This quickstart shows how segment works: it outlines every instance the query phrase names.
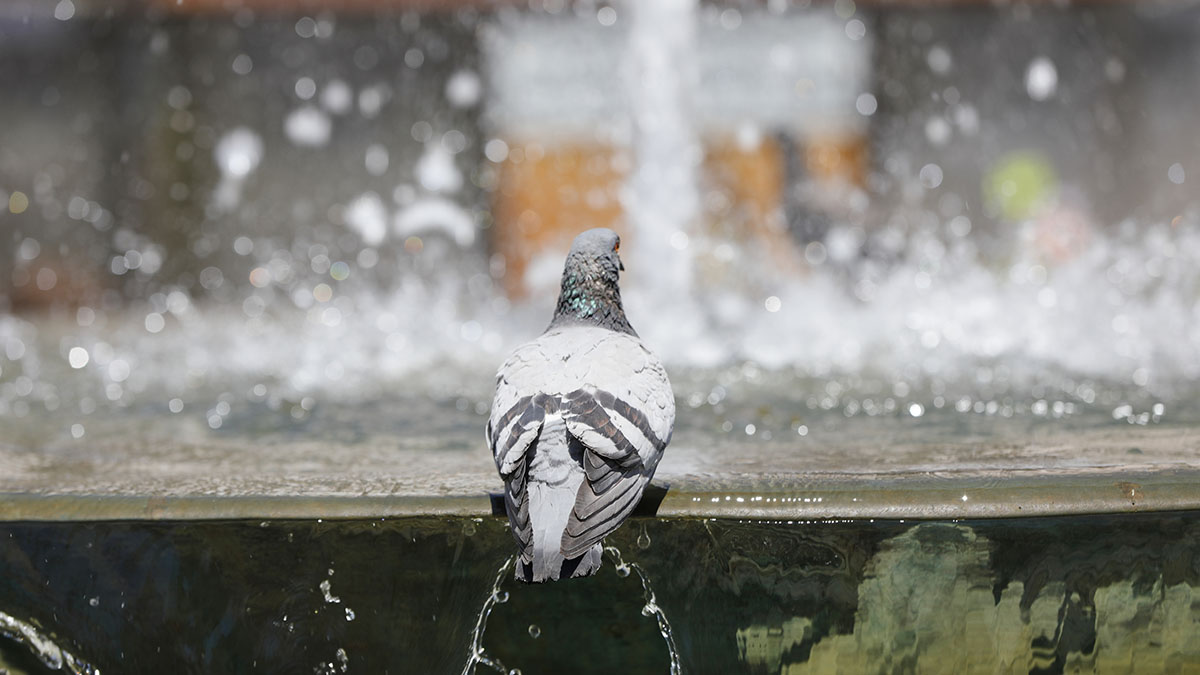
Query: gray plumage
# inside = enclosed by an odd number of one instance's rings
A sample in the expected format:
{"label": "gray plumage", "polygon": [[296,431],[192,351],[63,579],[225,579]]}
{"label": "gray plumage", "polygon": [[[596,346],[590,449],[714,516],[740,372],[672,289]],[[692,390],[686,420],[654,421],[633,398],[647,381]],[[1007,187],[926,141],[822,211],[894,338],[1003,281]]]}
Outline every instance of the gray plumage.
{"label": "gray plumage", "polygon": [[485,435],[505,487],[506,508],[519,551],[518,579],[537,582],[593,574],[599,567],[603,539],[621,524],[638,502],[669,441],[674,423],[674,398],[662,363],[646,349],[624,315],[618,284],[619,272],[624,269],[618,254],[619,239],[613,231],[601,228],[584,232],[575,239],[564,266],[562,288],[553,319],[542,336],[518,348],[498,371],[496,393]]}

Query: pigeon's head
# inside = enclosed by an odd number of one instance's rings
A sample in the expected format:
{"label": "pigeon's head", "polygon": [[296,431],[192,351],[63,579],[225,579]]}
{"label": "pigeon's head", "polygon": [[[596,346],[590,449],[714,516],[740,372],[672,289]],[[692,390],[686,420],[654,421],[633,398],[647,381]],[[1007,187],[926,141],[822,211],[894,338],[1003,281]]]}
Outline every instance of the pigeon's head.
{"label": "pigeon's head", "polygon": [[574,240],[564,267],[561,291],[552,326],[580,322],[593,324],[619,331],[635,334],[629,325],[622,307],[618,283],[620,271],[625,270],[619,255],[620,239],[614,231],[606,228],[594,228],[579,234]]}
{"label": "pigeon's head", "polygon": [[596,267],[615,276],[618,271],[623,271],[624,267],[619,255],[620,238],[613,230],[606,228],[594,228],[577,235],[573,242],[568,258],[569,263],[591,267]]}

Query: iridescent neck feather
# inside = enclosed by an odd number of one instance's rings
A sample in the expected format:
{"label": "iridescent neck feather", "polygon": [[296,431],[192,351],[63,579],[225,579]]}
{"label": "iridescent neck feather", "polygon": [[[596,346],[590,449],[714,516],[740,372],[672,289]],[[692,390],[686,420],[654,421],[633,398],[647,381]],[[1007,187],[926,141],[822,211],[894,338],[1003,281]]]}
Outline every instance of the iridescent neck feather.
{"label": "iridescent neck feather", "polygon": [[573,249],[566,260],[560,294],[555,312],[549,328],[556,328],[571,325],[592,325],[620,332],[636,335],[624,312],[620,296],[618,267],[606,258],[599,259]]}

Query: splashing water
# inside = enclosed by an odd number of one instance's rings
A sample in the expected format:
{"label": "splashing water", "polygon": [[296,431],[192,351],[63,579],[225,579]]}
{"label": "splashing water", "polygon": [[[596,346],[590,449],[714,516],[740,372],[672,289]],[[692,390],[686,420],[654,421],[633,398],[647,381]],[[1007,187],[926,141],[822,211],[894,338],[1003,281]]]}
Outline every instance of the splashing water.
{"label": "splashing water", "polygon": [[507,602],[508,598],[507,592],[501,590],[501,586],[508,572],[516,564],[516,555],[509,557],[497,571],[491,590],[478,615],[474,627],[467,661],[463,668],[462,675],[470,675],[475,672],[475,666],[481,664],[501,673],[506,673],[510,672],[499,660],[488,656],[482,645],[482,639],[486,629],[488,619],[495,605]]}
{"label": "splashing water", "polygon": [[627,577],[631,570],[637,574],[642,586],[645,603],[642,610],[642,616],[654,616],[658,624],[659,631],[667,647],[670,659],[670,675],[678,675],[682,672],[678,647],[675,642],[672,628],[664,612],[658,604],[648,576],[637,562],[626,563],[623,559],[621,553],[615,546],[605,546],[604,551],[612,557],[618,576]]}
{"label": "splashing water", "polygon": [[[507,574],[516,562],[516,556],[510,556],[497,571],[491,590],[478,615],[472,635],[470,650],[462,674],[471,675],[477,665],[485,665],[500,673],[519,674],[519,669],[509,670],[500,660],[488,655],[482,645],[483,636],[486,631],[487,622],[495,605],[507,603],[509,594],[501,589]],[[668,650],[671,675],[678,675],[682,672],[679,653],[670,623],[658,602],[647,574],[637,562],[625,562],[619,549],[610,545],[603,550],[612,558],[615,572],[619,577],[626,578],[633,572],[637,574],[642,587],[644,602],[641,612],[644,617],[655,616],[659,630]],[[528,634],[535,639],[540,638],[541,630],[535,623],[528,627]]]}
{"label": "splashing water", "polygon": [[345,673],[349,671],[349,658],[347,652],[342,648],[338,648],[335,653],[335,661],[321,662],[313,671],[318,675],[335,675],[338,673]]}
{"label": "splashing water", "polygon": [[701,152],[690,104],[697,77],[695,51],[695,0],[664,0],[657,2],[634,2],[625,3],[632,16],[626,69],[634,131],[635,166],[628,182],[628,211],[638,247],[631,252],[645,279],[637,291],[650,295],[654,304],[665,309],[692,290],[692,258],[679,246],[693,231],[701,208],[696,169]]}
{"label": "splashing water", "polygon": [[41,662],[51,670],[63,670],[74,675],[100,675],[100,670],[63,649],[33,626],[0,611],[0,634],[10,638],[29,647]]}
{"label": "splashing water", "polygon": [[[992,223],[965,205],[972,193],[952,186],[950,163],[894,175],[897,190],[914,196],[897,204],[873,186],[850,192],[820,240],[777,239],[802,257],[781,274],[747,230],[722,225],[704,174],[705,101],[724,94],[719,83],[698,76],[709,43],[732,31],[705,34],[705,7],[691,0],[605,6],[606,27],[622,73],[596,113],[627,132],[604,142],[627,149],[632,160],[622,194],[629,269],[623,285],[632,323],[671,369],[727,367],[741,361],[818,378],[870,373],[881,381],[974,380],[979,368],[1006,367],[1009,380],[1035,380],[1048,370],[1150,389],[1200,377],[1200,239],[1194,212],[1148,223],[1098,222],[1084,204]],[[208,388],[227,393],[265,383],[270,391],[257,399],[328,395],[367,399],[401,381],[407,390],[449,388],[493,370],[507,351],[545,327],[564,251],[548,251],[550,286],[521,302],[497,288],[511,270],[487,254],[497,243],[485,197],[473,196],[467,176],[500,165],[509,148],[501,136],[468,138],[457,128],[438,141],[427,121],[412,126],[419,151],[403,161],[421,166],[413,182],[356,187],[333,204],[316,201],[304,208],[340,214],[328,228],[298,224],[275,236],[222,215],[224,235],[196,242],[196,258],[119,222],[113,205],[78,197],[68,200],[67,214],[112,234],[112,257],[98,270],[113,296],[50,319],[0,314],[0,414],[78,408],[85,416],[150,400],[185,416],[205,412],[186,393]],[[284,153],[263,130],[236,127],[223,133],[212,152],[219,185],[206,199],[216,214],[269,211],[272,202],[241,194],[250,181],[277,182],[271,153]],[[366,121],[378,114],[386,86],[370,84],[359,90],[336,78],[310,103],[283,115],[289,136],[305,147],[328,144],[317,162],[341,147],[329,127],[357,109]],[[529,82],[502,80],[479,102],[474,72],[459,69],[450,87],[455,105],[531,99]],[[40,267],[59,242],[31,229],[15,248],[18,273],[54,284],[53,269]],[[1051,96],[1070,84],[1047,54],[1028,64],[1036,97]],[[929,53],[929,67],[940,74],[959,68],[938,46]],[[457,149],[467,142],[493,148],[478,167]],[[187,281],[165,275],[163,261],[190,260]],[[736,130],[740,140],[770,137],[768,126]],[[780,43],[771,63],[791,63],[794,45]],[[1171,187],[1185,181],[1182,165],[1167,163]],[[90,424],[65,425],[74,438],[92,437]],[[218,411],[198,418],[215,430],[226,415]],[[553,25],[538,23],[530,33],[551,39]],[[388,155],[377,152],[367,165],[386,168]],[[503,43],[487,58],[518,51]],[[443,380],[408,386],[415,375]],[[572,83],[591,95],[589,76]],[[1020,179],[998,171],[998,184]],[[312,407],[297,406],[297,420]]]}

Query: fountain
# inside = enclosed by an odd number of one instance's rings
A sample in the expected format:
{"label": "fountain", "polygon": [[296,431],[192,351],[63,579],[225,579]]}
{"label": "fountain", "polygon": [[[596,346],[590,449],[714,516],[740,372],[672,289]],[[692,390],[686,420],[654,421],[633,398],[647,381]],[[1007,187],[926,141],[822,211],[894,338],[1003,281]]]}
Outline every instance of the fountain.
{"label": "fountain", "polygon": [[[208,15],[158,2],[105,14],[86,2],[66,0],[42,9],[0,8],[0,82],[21,93],[0,107],[0,260],[8,261],[0,297],[0,669],[35,672],[69,661],[77,672],[283,670],[461,672],[501,666],[550,673],[581,663],[654,672],[887,670],[911,663],[933,670],[1195,666],[1194,566],[1200,437],[1200,232],[1186,178],[1197,171],[1158,127],[1189,129],[1176,77],[1196,49],[1170,26],[1193,9],[990,8],[978,13],[771,2],[754,8],[688,1],[362,12],[263,13],[249,2]],[[548,321],[567,236],[586,224],[623,230],[629,318],[670,369],[679,411],[676,435],[656,475],[666,494],[618,532],[598,578],[536,590],[502,578],[511,543],[488,495],[500,487],[481,437],[497,363]],[[965,42],[962,22],[980,22],[997,53],[1031,24],[1039,25],[1029,59],[989,61]],[[1087,36],[1053,40],[1086,13]],[[1134,64],[1154,62],[1162,77],[1130,78]],[[1168,121],[1147,125],[1138,100]]]}

